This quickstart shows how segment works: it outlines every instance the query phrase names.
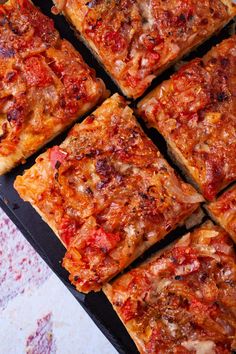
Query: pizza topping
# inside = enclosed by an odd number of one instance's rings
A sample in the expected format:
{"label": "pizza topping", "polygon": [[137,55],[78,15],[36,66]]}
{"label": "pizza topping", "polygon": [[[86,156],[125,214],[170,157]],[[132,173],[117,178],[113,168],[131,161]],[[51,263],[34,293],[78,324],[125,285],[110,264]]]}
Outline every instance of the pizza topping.
{"label": "pizza topping", "polygon": [[92,231],[90,235],[86,241],[86,244],[93,247],[97,247],[103,251],[105,253],[109,252],[117,246],[121,239],[120,235],[116,234],[113,234],[105,232],[101,227],[100,229],[96,229]]}
{"label": "pizza topping", "polygon": [[187,192],[183,191],[183,190],[179,184],[179,182],[176,177],[174,173],[171,176],[171,178],[165,181],[166,188],[168,189],[170,193],[173,193],[173,196],[177,197],[180,200],[185,203],[196,203],[201,202],[204,200],[202,196],[199,194],[194,194],[196,195],[189,194],[187,190],[185,191]]}
{"label": "pizza topping", "polygon": [[67,248],[70,244],[73,238],[74,238],[79,227],[79,223],[77,221],[65,216],[62,220],[59,229],[59,233],[60,237]]}
{"label": "pizza topping", "polygon": [[[113,272],[117,272],[118,267],[118,263],[112,259],[109,255],[116,246],[118,245],[121,238],[118,234],[107,233],[102,228],[96,229],[90,229],[89,221],[88,224],[84,224],[79,232],[79,237],[72,240],[76,233],[70,227],[71,234],[69,234],[69,248],[63,260],[63,265],[71,272],[70,278],[74,284],[85,289],[94,287],[96,283],[99,285],[105,277],[109,277]],[[87,229],[87,234],[83,233]]]}
{"label": "pizza topping", "polygon": [[127,322],[129,321],[138,315],[142,314],[139,312],[141,311],[142,313],[142,308],[138,306],[140,304],[136,302],[138,301],[131,302],[133,301],[130,298],[126,300],[126,301],[122,306],[120,310],[124,319],[125,322]]}
{"label": "pizza topping", "polygon": [[220,190],[236,179],[235,151],[236,147],[235,105],[232,99],[236,88],[234,77],[235,57],[232,51],[236,42],[236,36],[233,36],[214,48],[202,59],[196,59],[185,65],[167,81],[154,91],[150,98],[139,104],[139,113],[166,138],[174,153],[187,170],[201,190],[204,197],[209,200],[213,200]]}
{"label": "pizza topping", "polygon": [[7,82],[11,82],[15,80],[17,76],[17,71],[15,70],[13,71],[8,72],[6,76],[6,80]]}
{"label": "pizza topping", "polygon": [[197,354],[203,354],[207,353],[210,354],[214,354],[216,353],[215,348],[216,350],[216,346],[214,342],[210,340],[201,340],[203,341],[195,340],[187,340],[189,341],[182,342],[181,345],[190,351],[194,350],[196,353]]}
{"label": "pizza topping", "polygon": [[[228,235],[219,227],[209,221],[196,229],[163,253],[153,257],[148,261],[118,278],[103,289],[134,339],[140,352],[145,353],[180,353],[195,352],[200,354],[211,353],[229,353],[234,347],[234,337],[236,332],[235,303],[236,278],[235,253],[228,255],[226,260],[220,249],[216,250],[219,262],[207,255],[203,256],[199,250],[207,244],[211,247],[221,241],[222,246],[231,245]],[[185,265],[187,271],[179,274],[179,269]],[[229,300],[226,304],[225,293],[229,293]],[[210,235],[205,242],[203,235],[207,236],[209,231]],[[158,287],[163,281],[166,286]],[[191,265],[194,269],[187,269]],[[143,279],[149,280],[143,283]]]}
{"label": "pizza topping", "polygon": [[28,85],[31,86],[43,87],[49,85],[53,83],[53,81],[52,77],[47,68],[43,63],[43,62],[39,57],[33,56],[35,57],[30,57],[26,59],[24,63],[25,67],[25,69],[24,74]]}
{"label": "pizza topping", "polygon": [[92,108],[105,92],[105,87],[102,81],[95,78],[95,72],[86,65],[80,55],[69,42],[60,39],[58,31],[54,27],[53,21],[40,12],[29,0],[13,0],[0,5],[0,53],[1,60],[0,71],[0,113],[2,122],[9,132],[1,137],[0,148],[0,155],[8,157],[9,163],[3,164],[1,173],[6,173],[5,169],[9,169],[30,155],[60,132],[81,114]]}
{"label": "pizza topping", "polygon": [[53,20],[43,15],[30,1],[26,0],[19,2],[20,6],[20,10],[21,12],[25,17],[30,25],[34,28],[34,32],[36,36],[40,36],[38,37],[49,46],[54,45],[58,39],[59,35],[58,34],[55,30]]}
{"label": "pizza topping", "polygon": [[200,263],[196,255],[194,250],[190,248],[179,247],[175,247],[172,253],[172,258],[175,265],[176,263],[175,272],[177,276],[189,274],[193,272],[196,272],[200,267]]}
{"label": "pizza topping", "polygon": [[22,125],[23,121],[23,113],[22,115],[24,108],[21,106],[16,106],[9,109],[9,110],[7,114],[7,118],[8,122],[12,123],[14,125],[18,126],[18,127]]}
{"label": "pizza topping", "polygon": [[[162,0],[142,1],[138,0],[112,1],[89,1],[79,5],[69,4],[64,0],[56,0],[57,9],[65,13],[83,36],[88,41],[98,54],[105,65],[128,96],[137,97],[141,95],[156,75],[155,74],[187,50],[194,46],[227,21],[230,16],[227,6],[221,0],[204,1],[201,5],[192,0],[187,1],[179,0],[168,2]],[[77,10],[77,16],[73,15]]]}
{"label": "pizza topping", "polygon": [[107,48],[108,45],[114,53],[119,52],[119,53],[123,50],[124,50],[126,44],[125,40],[122,35],[118,32],[114,31],[109,31],[104,34],[103,39],[104,44]]}
{"label": "pizza topping", "polygon": [[11,131],[13,134],[9,135],[9,139],[15,133],[15,137],[16,139],[19,132],[20,132],[24,122],[24,118],[27,113],[29,108],[28,104],[26,100],[26,96],[23,94],[16,96],[8,106],[5,113],[10,126],[12,128]]}
{"label": "pizza topping", "polygon": [[58,169],[63,162],[66,158],[68,154],[60,148],[58,146],[54,146],[50,151],[50,162],[53,169]]}
{"label": "pizza topping", "polygon": [[[234,184],[230,189],[225,192],[214,202],[210,203],[207,207],[207,208],[216,220],[229,232],[235,242],[236,238],[236,188]],[[227,252],[227,249],[224,250]]]}

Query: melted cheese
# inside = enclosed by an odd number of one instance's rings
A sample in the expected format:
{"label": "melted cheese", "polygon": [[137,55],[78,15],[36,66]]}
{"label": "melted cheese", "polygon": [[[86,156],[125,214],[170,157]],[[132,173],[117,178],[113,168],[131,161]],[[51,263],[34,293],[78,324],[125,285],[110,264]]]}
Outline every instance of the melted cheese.
{"label": "melted cheese", "polygon": [[186,348],[186,349],[191,350],[195,350],[196,352],[196,354],[215,354],[216,352],[215,350],[216,346],[214,342],[209,340],[204,341],[196,340],[190,340],[188,341],[183,342],[180,344]]}

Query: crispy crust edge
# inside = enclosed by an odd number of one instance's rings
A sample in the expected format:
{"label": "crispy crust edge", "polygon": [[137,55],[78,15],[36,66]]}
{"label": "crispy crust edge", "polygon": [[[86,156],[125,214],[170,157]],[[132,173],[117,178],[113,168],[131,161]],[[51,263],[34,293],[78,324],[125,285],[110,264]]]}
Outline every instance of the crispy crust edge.
{"label": "crispy crust edge", "polygon": [[[37,166],[40,166],[40,163],[37,163],[37,160],[36,163],[29,169],[25,171],[23,175],[18,175],[15,180],[13,185],[15,189],[21,198],[25,201],[29,202],[31,206],[32,206],[42,219],[52,230],[58,238],[65,248],[66,248],[66,246],[62,239],[60,237],[58,231],[54,222],[53,219],[51,221],[47,216],[47,215],[40,210],[35,202],[31,201],[25,199],[25,195],[26,194],[21,191],[21,187],[23,184],[26,188],[27,182],[25,186],[24,181],[26,177],[26,181],[27,179],[27,174],[37,169]],[[45,152],[38,156],[38,158],[44,157],[47,153],[48,152]]]}
{"label": "crispy crust edge", "polygon": [[236,242],[236,234],[231,231],[227,226],[227,224],[223,221],[223,217],[220,216],[218,217],[215,215],[212,209],[212,205],[213,205],[218,202],[216,201],[225,195],[224,194],[233,189],[236,189],[236,184],[233,184],[233,185],[229,187],[223,192],[219,198],[212,202],[203,204],[203,207],[204,209],[214,222],[223,228],[231,237],[235,244]]}
{"label": "crispy crust edge", "polygon": [[[139,351],[142,352],[142,348],[139,342],[135,333],[130,327],[130,326],[125,323],[121,316],[121,315],[118,310],[118,307],[113,304],[113,285],[116,281],[116,279],[110,283],[109,282],[105,284],[102,288],[102,290],[105,295],[109,301],[112,307],[116,314],[119,318],[131,338]],[[163,254],[170,249],[176,244],[178,240],[172,242],[168,245],[151,256],[137,267],[135,268],[139,268],[144,266],[156,258],[160,257]],[[125,275],[126,273],[120,275],[118,279]]]}

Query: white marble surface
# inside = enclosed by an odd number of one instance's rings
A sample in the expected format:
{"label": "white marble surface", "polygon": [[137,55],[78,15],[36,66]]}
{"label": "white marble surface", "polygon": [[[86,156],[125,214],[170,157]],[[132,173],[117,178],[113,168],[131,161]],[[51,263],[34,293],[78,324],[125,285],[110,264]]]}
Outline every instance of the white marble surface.
{"label": "white marble surface", "polygon": [[0,354],[114,354],[118,353],[107,340],[67,289],[40,258],[0,208]]}

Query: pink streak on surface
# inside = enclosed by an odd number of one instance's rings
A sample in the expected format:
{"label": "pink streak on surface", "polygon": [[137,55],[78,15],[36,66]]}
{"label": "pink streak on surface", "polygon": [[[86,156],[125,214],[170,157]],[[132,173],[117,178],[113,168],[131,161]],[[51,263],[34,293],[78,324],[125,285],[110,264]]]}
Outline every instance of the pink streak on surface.
{"label": "pink streak on surface", "polygon": [[26,344],[26,354],[55,354],[56,352],[56,345],[55,340],[53,336],[53,331],[52,314],[50,313],[45,316],[37,321],[37,328],[35,332],[28,337]]}
{"label": "pink streak on surface", "polygon": [[52,273],[44,262],[25,239],[20,232],[0,208],[0,310],[4,309],[9,301],[26,290],[35,288],[43,284]]}

